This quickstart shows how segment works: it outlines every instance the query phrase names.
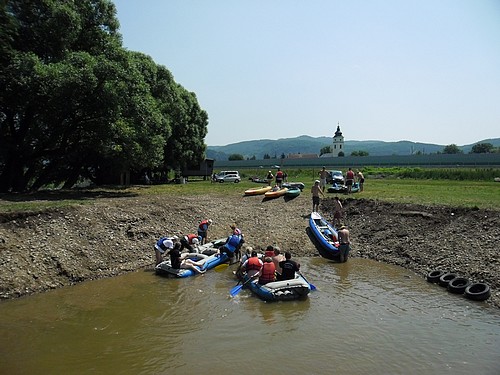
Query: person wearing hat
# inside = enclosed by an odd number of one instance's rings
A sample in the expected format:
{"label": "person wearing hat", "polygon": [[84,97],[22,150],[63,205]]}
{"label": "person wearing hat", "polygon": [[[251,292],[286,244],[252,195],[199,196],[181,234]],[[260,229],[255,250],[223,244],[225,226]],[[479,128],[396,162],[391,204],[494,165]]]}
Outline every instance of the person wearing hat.
{"label": "person wearing hat", "polygon": [[320,186],[320,181],[316,180],[314,184],[311,188],[312,197],[313,205],[313,212],[317,212],[319,209],[320,198],[320,194],[324,197],[325,197],[324,193]]}
{"label": "person wearing hat", "polygon": [[339,256],[340,262],[346,262],[347,260],[350,249],[350,236],[349,231],[345,225],[341,225],[339,230],[338,233],[339,247],[339,251],[340,255]]}
{"label": "person wearing hat", "polygon": [[200,237],[196,234],[188,234],[181,237],[180,242],[181,246],[180,251],[181,251],[185,248],[190,252],[197,252],[197,249],[200,241]]}
{"label": "person wearing hat", "polygon": [[163,255],[173,248],[174,246],[174,241],[176,241],[178,237],[174,236],[175,237],[163,237],[159,239],[156,243],[154,247],[155,252],[156,264],[157,265],[163,261]]}
{"label": "person wearing hat", "polygon": [[276,269],[271,257],[265,257],[265,260],[261,269],[259,278],[258,283],[262,285],[264,285],[270,282],[274,282],[276,279]]}
{"label": "person wearing hat", "polygon": [[208,235],[208,230],[213,221],[210,219],[206,220],[202,220],[199,225],[198,228],[198,235],[201,239],[200,238],[200,243],[201,245],[206,244]]}
{"label": "person wearing hat", "polygon": [[272,170],[269,170],[267,175],[266,178],[267,182],[270,187],[272,180],[273,182],[274,176],[271,171]]}

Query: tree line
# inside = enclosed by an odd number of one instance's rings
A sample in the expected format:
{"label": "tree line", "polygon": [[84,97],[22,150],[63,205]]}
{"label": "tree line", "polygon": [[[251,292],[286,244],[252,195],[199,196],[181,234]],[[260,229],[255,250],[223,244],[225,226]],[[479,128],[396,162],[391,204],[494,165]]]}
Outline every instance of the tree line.
{"label": "tree line", "polygon": [[195,95],[176,82],[168,69],[155,63],[150,56],[125,49],[122,43],[115,6],[110,0],[81,0],[77,1],[1,0],[0,8],[0,192],[15,192],[35,190],[49,186],[71,187],[80,180],[87,179],[97,184],[109,183],[113,177],[127,171],[138,174],[148,171],[167,171],[199,163],[204,157],[206,147],[204,140],[207,133],[208,115],[200,106]]}

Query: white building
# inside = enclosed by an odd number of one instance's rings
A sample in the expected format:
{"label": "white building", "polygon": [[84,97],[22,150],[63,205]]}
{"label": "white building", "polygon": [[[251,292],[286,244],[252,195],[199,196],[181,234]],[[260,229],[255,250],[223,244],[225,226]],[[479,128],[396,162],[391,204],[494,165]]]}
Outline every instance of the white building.
{"label": "white building", "polygon": [[344,145],[344,138],[340,129],[340,127],[338,123],[337,129],[334,135],[333,139],[333,143],[332,156],[334,157],[338,157],[340,152],[343,152],[345,156]]}

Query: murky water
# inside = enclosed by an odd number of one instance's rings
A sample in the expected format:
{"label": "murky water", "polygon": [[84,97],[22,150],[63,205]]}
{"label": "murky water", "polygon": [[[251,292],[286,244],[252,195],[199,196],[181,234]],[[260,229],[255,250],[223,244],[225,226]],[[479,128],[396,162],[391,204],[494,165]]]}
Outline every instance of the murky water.
{"label": "murky water", "polygon": [[0,302],[0,374],[236,374],[424,374],[500,374],[500,310],[447,293],[444,289],[400,268],[364,259],[351,259],[345,264],[334,264],[320,258],[300,259],[304,275],[318,288],[306,301],[264,303],[245,289],[234,298],[229,298],[229,290],[236,284],[230,268],[222,272],[209,271],[206,275],[180,279],[167,279],[142,271],[116,278],[84,283],[76,286],[26,298]]}

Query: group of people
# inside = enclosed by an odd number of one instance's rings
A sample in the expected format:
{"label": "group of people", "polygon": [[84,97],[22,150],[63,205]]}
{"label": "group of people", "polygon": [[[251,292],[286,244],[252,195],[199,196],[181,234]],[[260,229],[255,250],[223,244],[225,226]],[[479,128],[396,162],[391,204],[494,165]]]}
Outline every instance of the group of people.
{"label": "group of people", "polygon": [[272,282],[277,281],[295,279],[295,272],[299,272],[300,268],[300,264],[291,259],[291,253],[287,251],[283,256],[280,249],[276,246],[268,245],[263,256],[264,261],[259,257],[257,252],[250,247],[247,248],[247,252],[240,258],[240,265],[237,271],[235,271],[236,275],[240,278],[246,273],[250,280],[258,278],[258,283],[262,285]]}
{"label": "group of people", "polygon": [[364,177],[363,173],[359,170],[358,169],[356,175],[352,169],[353,168],[349,168],[346,174],[345,184],[347,188],[347,194],[350,194],[352,190],[352,187],[356,181],[357,178],[359,186],[359,191],[361,192],[363,191],[364,181]]}
{"label": "group of people", "polygon": [[288,181],[287,180],[288,176],[287,173],[282,171],[279,167],[276,173],[275,177],[270,169],[267,174],[266,179],[269,185],[270,185],[274,178],[275,180],[275,186],[279,188],[281,188],[283,183]]}
{"label": "group of people", "polygon": [[[209,227],[212,223],[211,218],[200,222],[197,229],[197,234],[191,233],[179,237],[175,235],[174,236],[164,237],[160,238],[154,245],[156,266],[162,262],[165,255],[169,255],[171,263],[171,267],[177,269],[191,269],[196,272],[202,274],[206,271],[203,268],[203,262],[196,262],[189,258],[190,253],[198,252],[198,247],[201,245],[206,244],[207,240]],[[187,249],[187,253],[182,253],[183,249]]]}

